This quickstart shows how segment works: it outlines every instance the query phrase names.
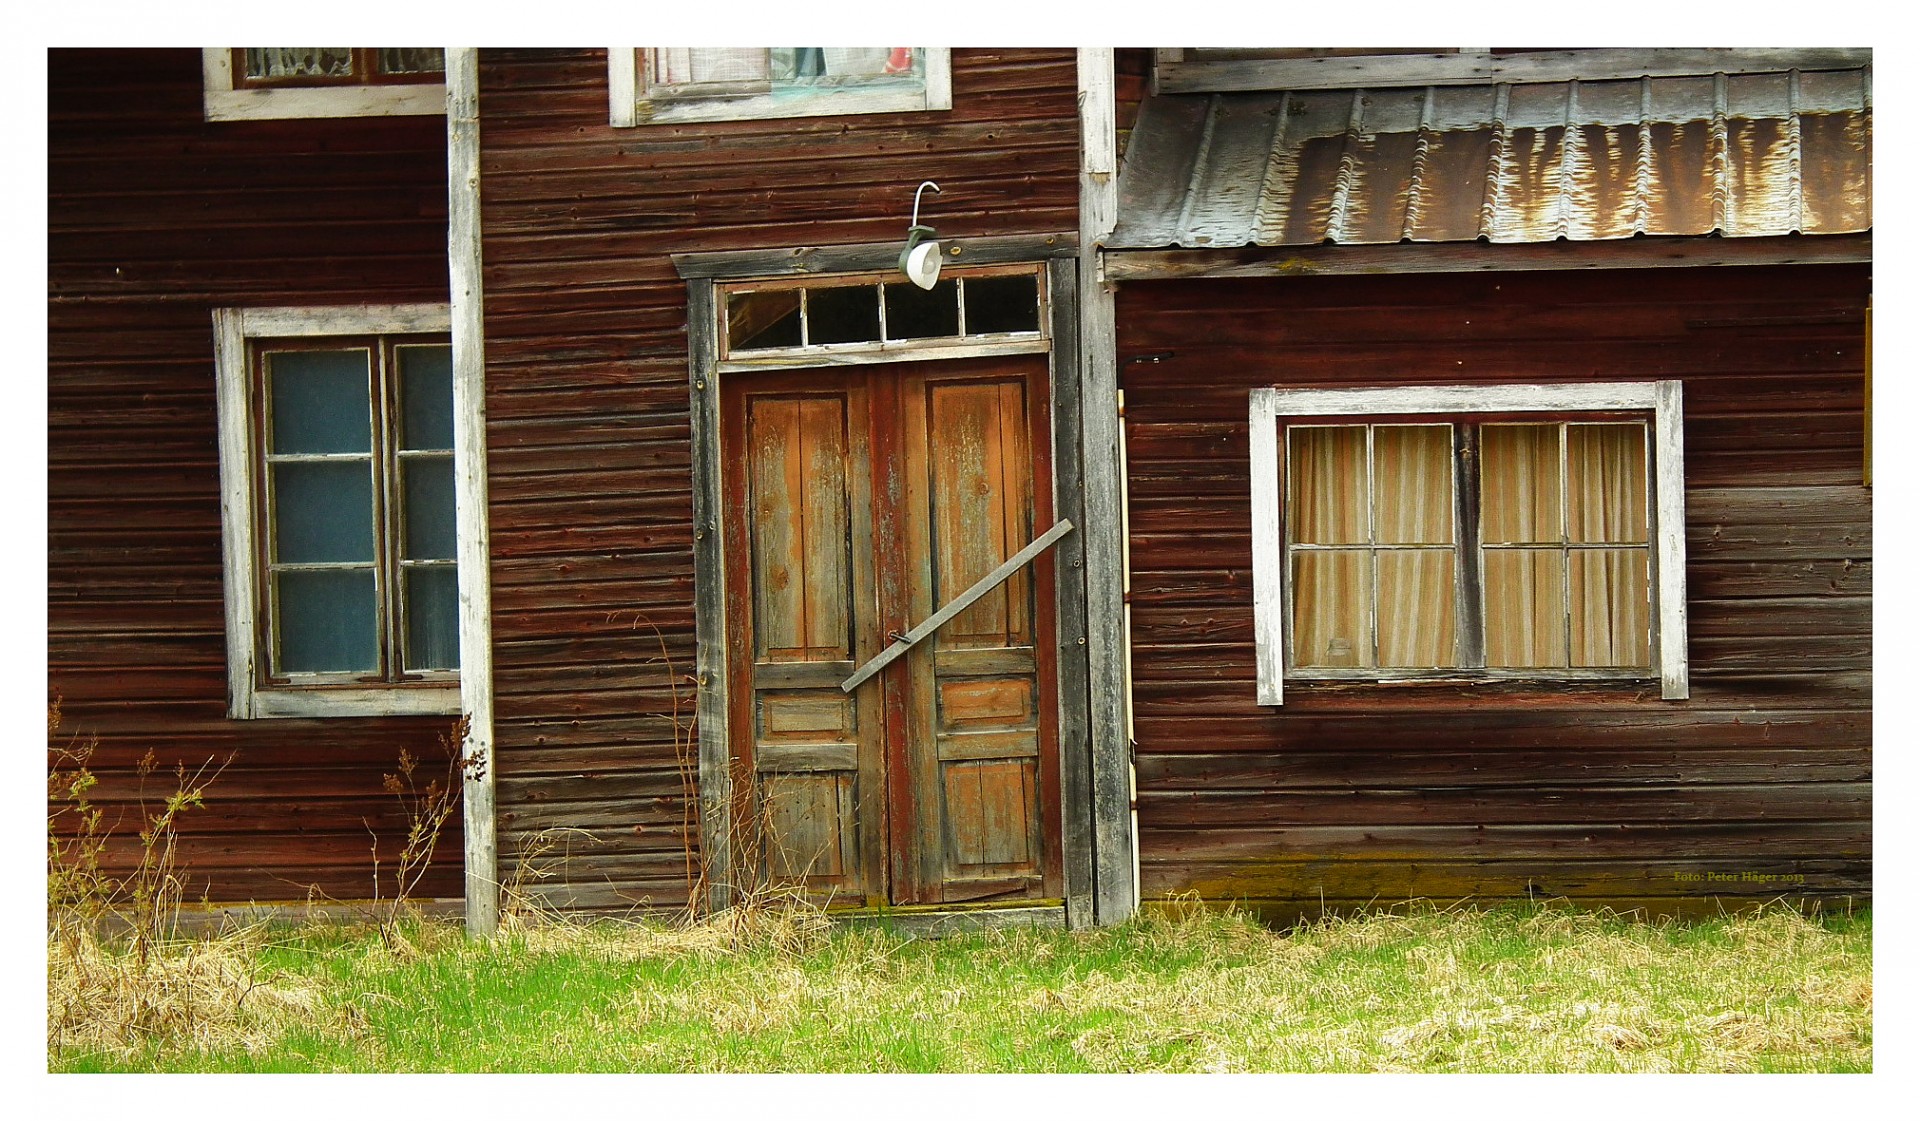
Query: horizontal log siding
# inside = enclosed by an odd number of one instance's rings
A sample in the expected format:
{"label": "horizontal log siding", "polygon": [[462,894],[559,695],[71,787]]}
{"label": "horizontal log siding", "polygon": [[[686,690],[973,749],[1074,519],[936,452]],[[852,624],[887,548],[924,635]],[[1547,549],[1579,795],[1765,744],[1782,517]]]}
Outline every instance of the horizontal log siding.
{"label": "horizontal log siding", "polygon": [[[1405,898],[1543,895],[1681,911],[1703,896],[1854,895],[1870,889],[1871,502],[1861,483],[1865,268],[1815,268],[1139,283],[1122,286],[1117,313],[1129,440],[1135,692],[1143,892],[1246,899],[1278,916]],[[1680,379],[1684,381],[1692,700],[1661,701],[1657,688],[1289,684],[1283,709],[1255,705],[1246,404],[1251,387]]]}
{"label": "horizontal log siding", "polygon": [[499,828],[503,877],[513,878],[529,845],[554,844],[541,863],[556,876],[533,885],[548,902],[588,910],[684,906],[688,890],[694,658],[690,440],[685,287],[668,258],[674,253],[901,240],[917,183],[932,178],[944,191],[924,196],[923,217],[945,237],[1074,231],[1077,142],[1074,52],[954,50],[951,112],[610,128],[605,51],[482,51],[481,120]]}
{"label": "horizontal log siding", "polygon": [[[237,721],[228,720],[212,308],[447,300],[445,130],[441,117],[203,123],[198,50],[49,52],[48,686],[62,701],[64,722],[53,743],[97,739],[94,800],[117,835],[108,851],[111,871],[127,868],[142,812],[174,789],[174,766],[229,761],[207,790],[207,804],[180,817],[188,898],[230,901],[373,896],[376,835],[381,869],[390,873],[406,821],[397,801],[381,787],[403,749],[433,760],[446,718]],[[419,894],[459,896],[461,843],[456,813]],[[151,750],[159,769],[142,784],[137,762]]]}

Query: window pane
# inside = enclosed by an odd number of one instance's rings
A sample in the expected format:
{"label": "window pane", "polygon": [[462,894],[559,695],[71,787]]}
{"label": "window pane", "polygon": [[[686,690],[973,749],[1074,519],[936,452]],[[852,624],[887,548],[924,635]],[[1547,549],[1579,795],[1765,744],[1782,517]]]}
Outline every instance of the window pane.
{"label": "window pane", "polygon": [[1483,551],[1483,564],[1486,629],[1485,640],[1486,664],[1490,667],[1566,667],[1565,615],[1563,553],[1557,549],[1503,549]]}
{"label": "window pane", "polygon": [[443,73],[445,68],[443,48],[378,48],[378,69],[385,74]]}
{"label": "window pane", "polygon": [[1301,667],[1363,667],[1372,665],[1372,643],[1368,609],[1371,599],[1370,551],[1364,550],[1294,552],[1292,559],[1293,633],[1294,665]]}
{"label": "window pane", "polygon": [[884,285],[887,314],[886,333],[889,339],[909,339],[958,336],[959,329],[958,285],[953,279],[940,281],[930,290],[924,290],[910,283]]}
{"label": "window pane", "polygon": [[281,47],[277,48],[245,48],[246,77],[260,79],[343,77],[352,74],[352,48]]}
{"label": "window pane", "polygon": [[878,288],[874,285],[812,288],[807,290],[807,308],[808,342],[815,344],[879,341]]}
{"label": "window pane", "polygon": [[1314,544],[1363,544],[1369,541],[1366,514],[1366,429],[1360,425],[1335,427],[1293,427],[1288,430],[1289,448],[1287,522],[1291,542]]}
{"label": "window pane", "polygon": [[1039,331],[1038,291],[1037,278],[1032,275],[965,279],[966,328],[969,335],[1025,332],[1030,333]]}
{"label": "window pane", "polygon": [[1403,426],[1386,425],[1374,427],[1374,487],[1376,542],[1383,544],[1451,544],[1453,540],[1453,469],[1450,427],[1444,426]]}
{"label": "window pane", "polygon": [[1482,428],[1481,507],[1481,540],[1490,543],[1561,543],[1559,425],[1541,425],[1489,425]]}
{"label": "window pane", "polygon": [[922,65],[919,48],[842,47],[830,48],[773,47],[768,51],[772,78],[782,85],[805,86],[867,86],[917,82]]}
{"label": "window pane", "polygon": [[367,460],[341,462],[299,462],[270,464],[272,492],[274,559],[275,563],[372,562],[374,555],[372,463]]}
{"label": "window pane", "polygon": [[1378,570],[1378,664],[1383,667],[1432,668],[1456,665],[1455,624],[1454,552],[1447,550],[1381,550],[1374,555]]}
{"label": "window pane", "polygon": [[664,85],[718,82],[766,81],[769,76],[769,53],[767,48],[654,48],[649,51],[652,67],[652,83]]}
{"label": "window pane", "polygon": [[1572,665],[1591,667],[1650,667],[1649,640],[1649,575],[1647,551],[1641,549],[1573,550],[1570,556]]}
{"label": "window pane", "polygon": [[405,572],[406,653],[405,662],[408,670],[453,670],[459,667],[457,575],[453,566],[409,567]]}
{"label": "window pane", "polygon": [[404,499],[403,508],[405,559],[453,559],[456,555],[454,464],[450,457],[440,456],[422,457],[414,456],[403,459]]}
{"label": "window pane", "polygon": [[451,449],[453,445],[452,367],[450,345],[416,346],[396,347],[395,354],[400,370],[401,420],[400,447],[404,449]]}
{"label": "window pane", "polygon": [[729,293],[727,303],[727,332],[730,351],[798,346],[802,343],[800,320],[800,293],[798,289],[765,291],[740,291]]}
{"label": "window pane", "polygon": [[1567,429],[1568,459],[1568,529],[1570,541],[1597,543],[1645,543],[1648,539],[1645,426],[1640,424],[1570,424]]}
{"label": "window pane", "polygon": [[371,400],[368,350],[361,348],[350,349],[270,352],[266,357],[271,406],[270,453],[278,454],[364,453],[371,450]]}
{"label": "window pane", "polygon": [[374,576],[372,570],[280,572],[275,575],[275,586],[278,660],[275,673],[330,672],[372,672],[378,669],[378,631]]}

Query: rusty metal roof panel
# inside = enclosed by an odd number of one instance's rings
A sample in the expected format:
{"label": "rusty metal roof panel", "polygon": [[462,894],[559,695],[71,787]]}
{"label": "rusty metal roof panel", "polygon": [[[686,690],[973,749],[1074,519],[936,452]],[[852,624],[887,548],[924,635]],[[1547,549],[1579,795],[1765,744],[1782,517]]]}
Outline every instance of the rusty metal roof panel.
{"label": "rusty metal roof panel", "polygon": [[1178,224],[1184,236],[1198,244],[1239,244],[1251,227],[1259,203],[1281,113],[1270,97],[1258,95],[1219,95],[1203,123],[1199,146]]}
{"label": "rusty metal roof panel", "polygon": [[1106,244],[1116,247],[1360,244],[1477,239],[1508,243],[1721,233],[1730,237],[1862,232],[1871,228],[1871,71],[1855,70],[1393,89],[1155,96],[1145,102],[1119,177],[1119,223]]}

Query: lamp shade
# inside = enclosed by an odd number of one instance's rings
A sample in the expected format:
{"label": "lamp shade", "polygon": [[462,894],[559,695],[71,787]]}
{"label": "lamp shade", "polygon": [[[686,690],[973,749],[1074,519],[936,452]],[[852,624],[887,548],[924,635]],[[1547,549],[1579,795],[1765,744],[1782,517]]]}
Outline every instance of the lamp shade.
{"label": "lamp shade", "polygon": [[935,232],[931,227],[915,225],[910,228],[907,244],[899,259],[899,268],[912,283],[924,290],[931,290],[937,282],[942,263],[939,243]]}

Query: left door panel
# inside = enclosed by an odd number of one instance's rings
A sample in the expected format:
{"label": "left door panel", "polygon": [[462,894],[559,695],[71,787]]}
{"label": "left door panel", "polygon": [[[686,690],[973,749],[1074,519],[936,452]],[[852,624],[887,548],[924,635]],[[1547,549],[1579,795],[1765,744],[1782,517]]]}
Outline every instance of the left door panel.
{"label": "left door panel", "polygon": [[865,382],[818,371],[799,377],[777,376],[739,379],[730,388],[726,440],[742,453],[727,457],[731,640],[733,727],[748,730],[749,752],[736,752],[735,790],[751,792],[736,801],[735,852],[753,854],[762,880],[803,884],[808,894],[829,903],[876,905],[885,899],[880,870],[883,790],[866,788],[883,772],[883,715],[873,689],[846,695],[839,684],[874,651],[874,577],[871,550],[871,467]]}

